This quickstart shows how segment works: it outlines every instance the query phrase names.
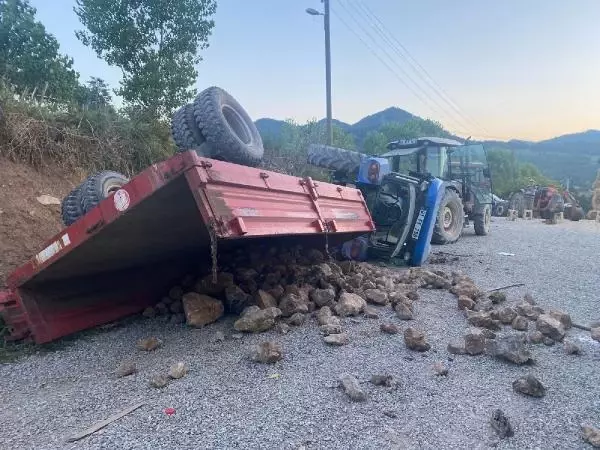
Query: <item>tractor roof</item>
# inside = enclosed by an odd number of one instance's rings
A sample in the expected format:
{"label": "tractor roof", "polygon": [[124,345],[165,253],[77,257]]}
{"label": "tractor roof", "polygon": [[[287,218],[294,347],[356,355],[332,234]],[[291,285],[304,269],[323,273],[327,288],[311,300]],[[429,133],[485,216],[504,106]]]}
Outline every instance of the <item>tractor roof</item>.
{"label": "tractor roof", "polygon": [[386,147],[390,152],[380,156],[384,157],[408,155],[418,151],[427,146],[450,147],[462,146],[464,144],[454,139],[452,139],[433,137],[420,137],[420,138],[405,140],[401,140],[390,142]]}

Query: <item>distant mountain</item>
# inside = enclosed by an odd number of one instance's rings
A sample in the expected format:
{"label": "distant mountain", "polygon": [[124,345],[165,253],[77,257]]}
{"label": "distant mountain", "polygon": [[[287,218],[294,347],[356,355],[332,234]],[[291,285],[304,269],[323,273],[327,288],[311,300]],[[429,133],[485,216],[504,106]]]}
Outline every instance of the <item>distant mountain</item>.
{"label": "distant mountain", "polygon": [[[333,125],[354,136],[356,142],[361,143],[369,132],[378,130],[381,126],[387,123],[399,123],[401,124],[418,117],[406,111],[396,107],[391,107],[384,110],[365,117],[352,125],[335,119],[332,120]],[[255,123],[262,137],[275,137],[279,136],[285,121],[268,118],[260,118]],[[324,123],[326,119],[322,119],[318,123]]]}
{"label": "distant mountain", "polygon": [[[597,171],[600,166],[600,130],[588,130],[583,132],[568,134],[537,142],[513,139],[508,141],[484,141],[486,149],[501,149],[513,151],[519,161],[530,162],[537,166],[543,173],[551,178],[562,181],[568,177],[574,185],[583,188],[589,187],[595,178]],[[359,147],[369,131],[376,131],[384,124],[394,122],[401,124],[418,117],[402,109],[395,107],[391,107],[366,117],[351,125],[334,119],[334,124],[354,136],[356,142]],[[255,121],[259,131],[263,137],[278,137],[285,122],[268,118],[264,118]]]}

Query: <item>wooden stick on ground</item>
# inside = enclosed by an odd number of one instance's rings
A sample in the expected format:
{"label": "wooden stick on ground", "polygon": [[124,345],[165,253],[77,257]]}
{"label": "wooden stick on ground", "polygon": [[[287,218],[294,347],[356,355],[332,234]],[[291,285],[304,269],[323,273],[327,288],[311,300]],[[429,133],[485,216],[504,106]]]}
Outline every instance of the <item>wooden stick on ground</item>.
{"label": "wooden stick on ground", "polygon": [[591,331],[591,328],[587,326],[575,323],[572,323],[572,325],[575,329],[576,328],[586,331]]}
{"label": "wooden stick on ground", "polygon": [[113,422],[136,410],[145,404],[145,402],[141,402],[129,407],[124,410],[109,417],[109,418],[97,423],[80,433],[71,436],[67,438],[67,442],[74,442],[79,440],[92,434],[108,425]]}
{"label": "wooden stick on ground", "polygon": [[510,288],[517,287],[525,286],[525,284],[523,283],[519,283],[515,284],[504,286],[497,288],[491,289],[485,292],[491,292],[498,291]]}

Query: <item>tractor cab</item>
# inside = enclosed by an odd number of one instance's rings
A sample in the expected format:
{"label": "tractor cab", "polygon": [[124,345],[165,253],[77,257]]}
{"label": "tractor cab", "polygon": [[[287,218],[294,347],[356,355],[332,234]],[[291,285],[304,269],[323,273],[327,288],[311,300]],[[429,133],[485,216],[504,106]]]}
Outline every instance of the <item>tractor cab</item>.
{"label": "tractor cab", "polygon": [[460,237],[463,227],[473,221],[477,235],[486,235],[489,231],[493,201],[490,171],[485,150],[482,144],[463,143],[452,139],[428,137],[414,139],[394,141],[387,145],[388,152],[380,156],[388,160],[392,172],[418,177],[426,175],[444,180],[447,193],[447,200],[442,202],[438,215],[438,221],[433,237],[433,242],[439,244],[455,242]]}

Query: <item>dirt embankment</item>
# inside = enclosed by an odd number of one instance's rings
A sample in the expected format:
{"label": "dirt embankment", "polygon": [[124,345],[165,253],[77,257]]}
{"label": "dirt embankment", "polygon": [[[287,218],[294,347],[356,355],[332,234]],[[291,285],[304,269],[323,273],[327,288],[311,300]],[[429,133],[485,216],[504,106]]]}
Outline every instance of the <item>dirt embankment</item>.
{"label": "dirt embankment", "polygon": [[43,172],[39,172],[26,165],[12,162],[0,156],[0,289],[5,286],[6,277],[17,267],[23,263],[39,250],[43,242],[59,232],[62,227],[59,205],[43,205],[37,200],[38,196],[46,194],[62,199],[83,177],[73,174],[68,174],[63,171],[50,167],[45,168]]}

